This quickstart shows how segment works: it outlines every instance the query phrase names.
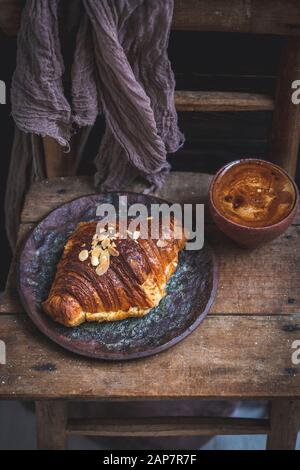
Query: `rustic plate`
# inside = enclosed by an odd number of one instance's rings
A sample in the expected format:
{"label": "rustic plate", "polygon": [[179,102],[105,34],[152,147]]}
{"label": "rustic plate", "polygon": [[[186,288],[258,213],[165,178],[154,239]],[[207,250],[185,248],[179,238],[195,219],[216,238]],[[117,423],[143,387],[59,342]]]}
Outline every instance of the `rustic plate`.
{"label": "rustic plate", "polygon": [[198,326],[207,314],[215,296],[217,283],[217,271],[215,258],[210,247],[206,244],[201,251],[181,251],[178,267],[167,286],[167,294],[161,301],[158,307],[152,309],[144,318],[131,318],[116,322],[98,323],[85,323],[75,328],[67,328],[53,321],[42,311],[41,302],[46,299],[55,274],[57,264],[60,258],[67,239],[80,221],[96,220],[96,206],[100,203],[112,203],[118,210],[119,195],[127,195],[129,205],[137,202],[146,204],[149,209],[151,204],[165,202],[155,197],[132,193],[119,193],[115,192],[82,197],[65,204],[53,211],[34,228],[22,247],[19,262],[19,291],[21,299],[29,316],[35,324],[44,334],[63,347],[78,354],[94,358],[110,360],[124,360],[149,356],[168,348],[184,338]]}

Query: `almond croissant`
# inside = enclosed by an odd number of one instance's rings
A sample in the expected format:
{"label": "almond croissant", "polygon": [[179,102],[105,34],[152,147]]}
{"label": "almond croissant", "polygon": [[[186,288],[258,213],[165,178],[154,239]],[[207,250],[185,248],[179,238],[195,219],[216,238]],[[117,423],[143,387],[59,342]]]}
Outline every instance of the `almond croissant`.
{"label": "almond croissant", "polygon": [[184,235],[179,239],[174,239],[174,222],[171,221],[169,240],[142,239],[137,231],[126,239],[121,239],[116,231],[110,238],[103,234],[96,234],[97,222],[86,222],[80,223],[75,231],[66,243],[62,257],[58,264],[55,278],[47,300],[43,304],[44,311],[56,321],[66,326],[73,327],[87,321],[111,321],[124,319],[128,317],[137,317],[145,315],[150,309],[158,305],[161,299],[166,293],[166,285],[169,279],[176,269],[178,261],[178,254],[185,244]]}

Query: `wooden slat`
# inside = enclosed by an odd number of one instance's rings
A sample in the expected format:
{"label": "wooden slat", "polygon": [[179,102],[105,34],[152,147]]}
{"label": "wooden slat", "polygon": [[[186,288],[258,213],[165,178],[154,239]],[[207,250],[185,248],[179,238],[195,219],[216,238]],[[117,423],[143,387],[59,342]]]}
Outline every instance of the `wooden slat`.
{"label": "wooden slat", "polygon": [[[233,0],[229,1],[219,0],[175,0],[172,28],[176,30],[223,31],[226,32],[237,32],[250,33],[296,35],[300,35],[300,8],[298,0],[283,0],[274,2],[274,0]],[[21,7],[24,2],[21,0],[1,0],[0,28],[9,34],[16,34],[19,27]]]}
{"label": "wooden slat", "polygon": [[270,96],[260,94],[236,92],[224,92],[212,91],[208,92],[194,91],[175,91],[175,103],[177,111],[198,112],[213,112],[218,111],[222,112],[235,111],[272,111],[274,108],[274,101]]}
{"label": "wooden slat", "polygon": [[64,450],[67,446],[67,434],[66,430],[67,420],[67,404],[63,401],[53,401],[49,402],[45,401],[36,402],[37,435],[37,446],[39,450]]}
{"label": "wooden slat", "polygon": [[[63,177],[43,181],[32,184],[27,194],[23,211],[21,215],[21,222],[26,223],[30,223],[39,221],[47,214],[56,207],[77,197],[95,193],[96,191],[91,177]],[[190,202],[203,202],[207,199],[208,189],[212,176],[200,173],[188,172],[181,173],[177,172],[172,172],[169,176],[166,183],[162,189],[158,191],[155,195],[171,201]],[[137,192],[142,192],[146,187],[145,183],[139,182],[135,182],[124,189]]]}
{"label": "wooden slat", "polygon": [[246,434],[264,434],[269,432],[269,421],[265,419],[227,418],[217,418],[213,417],[209,418],[195,417],[158,417],[148,418],[102,419],[95,420],[87,419],[73,419],[68,421],[67,430],[69,434],[76,435],[80,435],[106,437],[152,437],[191,436],[214,435],[219,434],[223,435]]}
{"label": "wooden slat", "polygon": [[300,427],[300,400],[272,400],[271,405],[270,421],[271,425],[271,431],[268,437],[267,444],[267,450],[294,450],[296,446],[298,432]]}
{"label": "wooden slat", "polygon": [[291,35],[300,35],[300,4],[298,0],[283,0],[274,2],[274,0],[232,0],[228,1],[220,0],[174,0],[173,30],[182,30],[215,31],[268,34]]}
{"label": "wooden slat", "polygon": [[[21,223],[35,223],[39,221],[55,208],[71,200],[82,196],[96,193],[92,177],[84,176],[78,176],[74,177],[64,177],[51,179],[33,183],[27,193],[26,198],[21,216]],[[206,203],[210,183],[212,179],[212,175],[202,173],[190,172],[171,172],[166,181],[165,186],[154,194],[164,199],[171,201],[185,203]],[[142,192],[146,186],[143,182],[138,181],[123,189],[136,192]],[[294,224],[300,224],[300,211],[295,219]]]}
{"label": "wooden slat", "polygon": [[283,235],[270,243],[253,250],[239,248],[216,229],[210,229],[207,238],[215,250],[218,258],[220,277],[216,299],[211,311],[215,313],[229,312],[238,314],[245,313],[274,314],[295,313],[300,311],[300,226],[290,226]]}
{"label": "wooden slat", "polygon": [[144,360],[130,361],[125,363],[88,360],[67,352],[57,346],[37,331],[30,321],[23,315],[8,316],[3,315],[0,322],[0,338],[6,343],[7,355],[7,365],[1,365],[0,384],[0,397],[5,398],[26,399],[58,398],[74,399],[153,398],[200,397],[207,398],[240,397],[244,398],[289,397],[299,396],[300,384],[300,366],[291,364],[292,342],[299,339],[300,323],[300,315],[262,317],[253,315],[245,316],[219,316],[209,315],[200,327],[182,342],[168,350]]}
{"label": "wooden slat", "polygon": [[[239,248],[222,234],[210,222],[209,216],[206,217],[207,233],[207,238],[217,252],[220,269],[220,277],[217,297],[211,311],[217,314],[231,313],[240,314],[254,313],[259,314],[273,314],[294,313],[300,311],[300,229],[298,225],[300,221],[300,211],[294,224],[281,237],[266,245],[253,251]],[[91,178],[85,177],[77,178],[60,178],[33,184],[27,196],[22,216],[23,223],[34,222],[40,219],[52,209],[76,197],[94,192]],[[207,198],[208,187],[212,176],[195,173],[174,173],[169,176],[167,185],[157,194],[166,199],[183,202],[205,202]],[[139,191],[143,190],[144,185],[137,183],[128,189]],[[43,198],[38,197],[43,193]]]}
{"label": "wooden slat", "polygon": [[292,103],[292,85],[293,81],[298,79],[300,72],[300,38],[289,37],[282,48],[276,96],[276,103],[272,126],[269,153],[269,159],[283,167],[290,175],[295,177],[298,159],[300,136],[300,106]]}

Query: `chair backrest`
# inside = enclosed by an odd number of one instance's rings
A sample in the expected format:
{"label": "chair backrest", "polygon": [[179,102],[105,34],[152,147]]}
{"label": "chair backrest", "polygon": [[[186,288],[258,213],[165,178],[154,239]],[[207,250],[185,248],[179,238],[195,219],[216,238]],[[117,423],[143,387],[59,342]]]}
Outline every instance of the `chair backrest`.
{"label": "chair backrest", "polygon": [[[297,0],[272,0],[174,0],[173,29],[178,30],[215,31],[253,33],[283,35],[300,35],[300,2]],[[24,0],[0,0],[0,28],[8,34],[13,35],[17,33],[20,22],[21,11],[24,4]]]}
{"label": "chair backrest", "polygon": [[300,2],[297,0],[272,0],[174,0],[173,30],[182,30],[210,31],[252,33],[282,35],[300,35]]}
{"label": "chair backrest", "polygon": [[[282,53],[282,57],[287,56],[282,63],[279,73],[279,83],[276,100],[271,97],[254,93],[222,92],[215,91],[210,92],[182,90],[176,92],[175,99],[176,106],[179,111],[264,111],[275,110],[271,135],[270,158],[285,167],[291,174],[295,175],[300,134],[297,126],[300,124],[300,112],[290,102],[290,81],[294,75],[294,80],[300,79],[300,52],[300,0],[242,0],[174,0],[174,11],[172,29],[184,31],[194,30],[199,31],[212,31],[283,35],[288,38],[287,44]],[[16,34],[19,27],[21,11],[24,4],[24,0],[0,0],[0,28],[9,34]],[[53,156],[53,146],[46,142],[45,147],[46,161],[49,155],[49,165],[59,172],[60,165],[56,165],[60,155]],[[56,153],[62,153],[58,148]],[[56,164],[51,164],[54,158]]]}

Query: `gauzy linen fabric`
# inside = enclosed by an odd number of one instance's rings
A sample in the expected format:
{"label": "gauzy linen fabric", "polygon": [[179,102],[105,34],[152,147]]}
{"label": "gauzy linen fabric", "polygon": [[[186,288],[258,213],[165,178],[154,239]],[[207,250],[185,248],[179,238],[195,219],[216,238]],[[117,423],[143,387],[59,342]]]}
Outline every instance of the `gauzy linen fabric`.
{"label": "gauzy linen fabric", "polygon": [[[5,203],[7,232],[11,245],[15,246],[19,216],[25,192],[31,180],[45,178],[41,137],[50,136],[68,151],[71,136],[77,132],[77,163],[81,157],[89,130],[100,113],[105,114],[106,128],[95,162],[96,169],[95,186],[100,191],[121,189],[139,174],[149,182],[149,192],[161,187],[170,168],[165,156],[169,152],[175,152],[183,143],[184,139],[178,128],[174,100],[175,80],[167,54],[168,41],[173,11],[173,0],[63,0],[27,0],[23,13],[18,40],[17,65],[13,78],[11,94],[12,114],[16,127]],[[72,53],[64,57],[65,43],[71,36],[71,31],[75,38]]]}

